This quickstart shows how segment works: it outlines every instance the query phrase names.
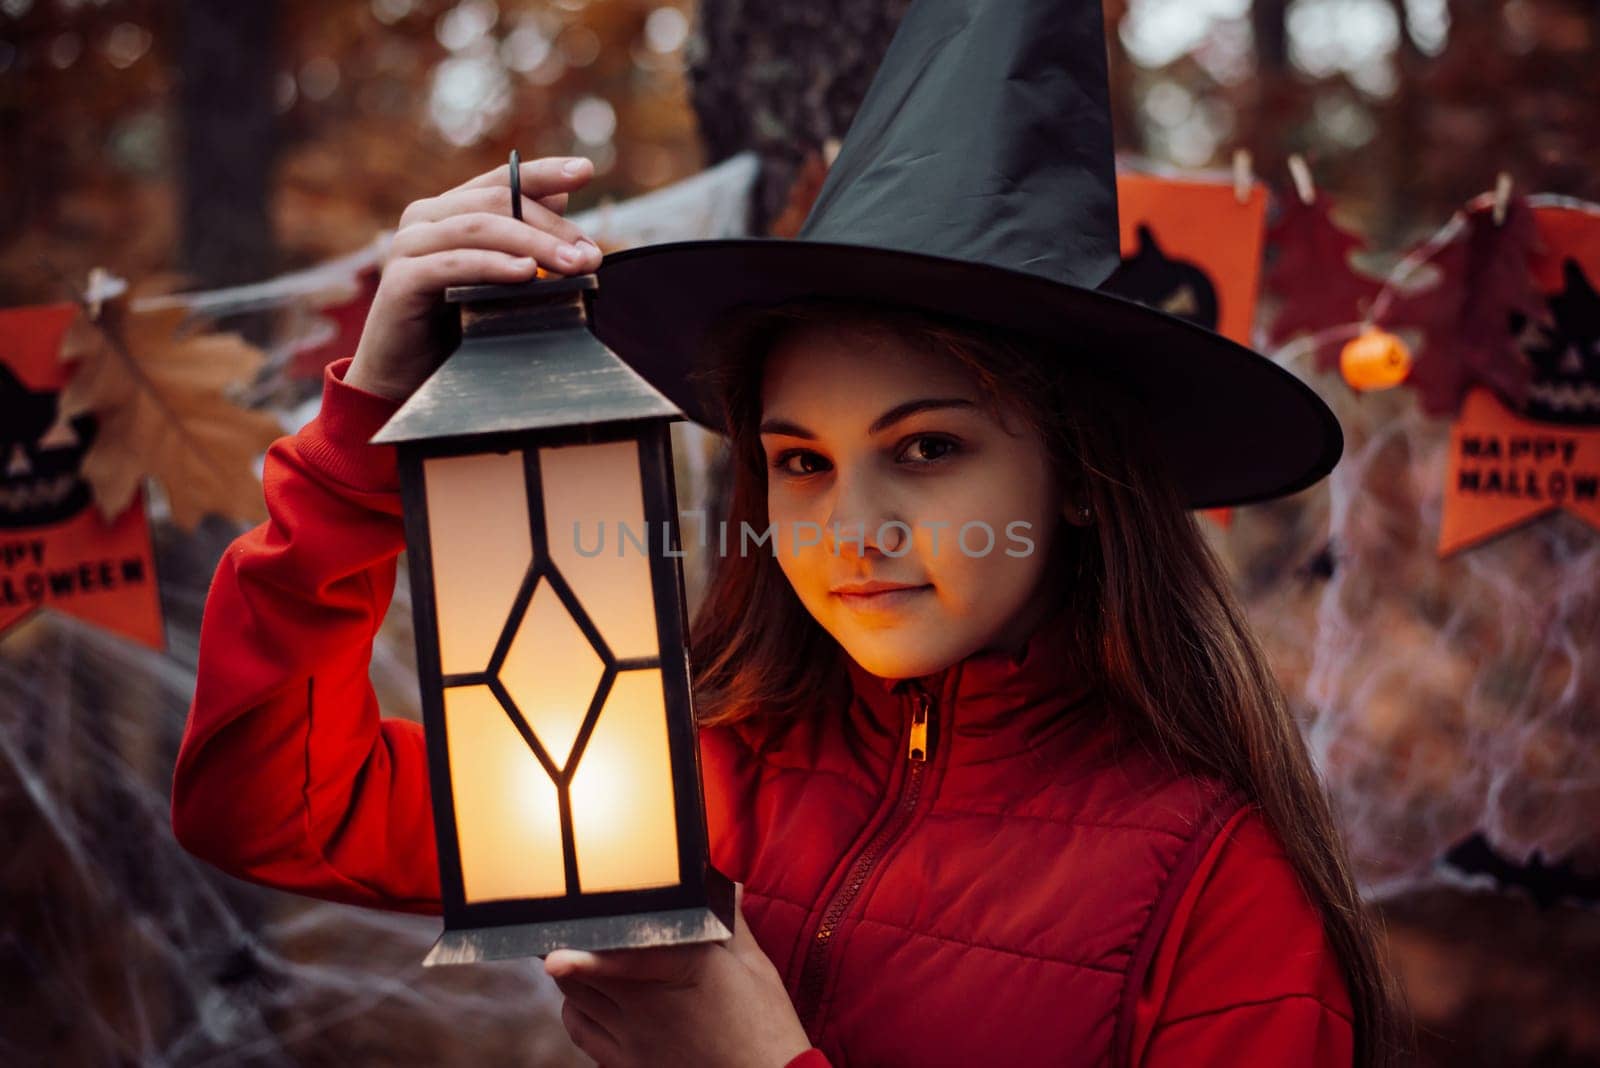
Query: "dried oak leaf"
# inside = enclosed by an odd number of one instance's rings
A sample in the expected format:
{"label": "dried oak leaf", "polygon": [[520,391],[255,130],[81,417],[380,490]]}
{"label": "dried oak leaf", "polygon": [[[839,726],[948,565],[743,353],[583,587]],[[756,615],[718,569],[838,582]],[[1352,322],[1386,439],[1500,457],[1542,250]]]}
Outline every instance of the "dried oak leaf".
{"label": "dried oak leaf", "polygon": [[98,421],[98,432],[82,464],[82,475],[90,484],[101,512],[109,521],[127,509],[145,475],[157,479],[164,488],[176,525],[192,531],[204,514],[213,513],[254,523],[265,517],[261,486],[254,473],[254,460],[283,430],[272,416],[238,407],[225,397],[224,389],[250,378],[262,364],[263,354],[234,334],[207,333],[203,323],[191,321],[182,306],[134,312],[132,304],[148,296],[169,291],[165,280],[157,279],[104,304],[97,322],[81,314],[62,341],[61,359],[74,365],[70,381],[59,397],[62,418],[91,413]]}

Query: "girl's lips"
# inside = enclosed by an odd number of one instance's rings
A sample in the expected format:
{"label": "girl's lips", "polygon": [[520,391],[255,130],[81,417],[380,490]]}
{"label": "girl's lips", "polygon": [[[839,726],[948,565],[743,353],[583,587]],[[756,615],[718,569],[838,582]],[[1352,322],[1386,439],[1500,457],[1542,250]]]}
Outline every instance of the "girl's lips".
{"label": "girl's lips", "polygon": [[874,611],[891,610],[903,607],[931,589],[929,585],[905,587],[866,593],[839,592],[834,594],[841,602],[852,609]]}

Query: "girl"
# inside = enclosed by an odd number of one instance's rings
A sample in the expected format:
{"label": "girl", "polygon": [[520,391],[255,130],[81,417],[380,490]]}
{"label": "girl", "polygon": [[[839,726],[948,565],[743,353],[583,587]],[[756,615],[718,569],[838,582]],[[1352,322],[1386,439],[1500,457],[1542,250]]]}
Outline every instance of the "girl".
{"label": "girl", "polygon": [[[1152,440],[1139,403],[1115,377],[1061,362],[1002,330],[978,332],[893,306],[794,301],[728,321],[711,378],[729,430],[734,469],[728,523],[777,531],[773,546],[721,557],[692,632],[692,665],[713,863],[741,884],[736,935],[729,944],[600,954],[557,951],[545,963],[566,997],[562,1018],[577,1045],[604,1065],[1044,1064],[1365,1066],[1389,1063],[1397,1026],[1391,991],[1325,798],[1283,700]],[[271,519],[229,547],[207,598],[195,699],[174,776],[173,828],[186,848],[238,877],[335,901],[428,914],[439,912],[437,862],[421,726],[380,716],[367,675],[372,638],[387,608],[403,536],[393,453],[366,442],[454,345],[443,287],[594,270],[601,255],[560,212],[593,172],[588,160],[543,159],[522,165],[523,222],[506,215],[503,168],[406,208],[356,355],[329,367],[320,416],[270,450],[263,482]]]}

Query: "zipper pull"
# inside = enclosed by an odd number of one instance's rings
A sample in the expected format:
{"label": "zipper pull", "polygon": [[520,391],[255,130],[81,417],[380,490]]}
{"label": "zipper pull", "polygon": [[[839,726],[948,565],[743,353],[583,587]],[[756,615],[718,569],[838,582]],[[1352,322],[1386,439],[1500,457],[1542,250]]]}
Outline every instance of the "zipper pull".
{"label": "zipper pull", "polygon": [[910,736],[908,757],[913,762],[920,763],[926,761],[928,755],[927,740],[929,713],[933,698],[929,694],[919,692],[915,698]]}

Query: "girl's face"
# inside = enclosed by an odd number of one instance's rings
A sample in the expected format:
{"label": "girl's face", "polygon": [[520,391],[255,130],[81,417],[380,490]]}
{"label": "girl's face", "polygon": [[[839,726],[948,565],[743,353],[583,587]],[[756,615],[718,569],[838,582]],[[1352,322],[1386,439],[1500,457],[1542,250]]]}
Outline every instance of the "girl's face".
{"label": "girl's face", "polygon": [[[1040,438],[1015,411],[1002,409],[1000,421],[986,411],[978,384],[956,358],[922,353],[895,337],[841,324],[805,324],[788,332],[767,358],[762,385],[761,441],[767,463],[768,505],[779,564],[805,607],[859,665],[882,678],[927,675],[981,649],[1016,647],[1046,611],[1050,595],[1041,584],[1049,548],[1067,507]],[[851,591],[868,583],[900,587],[886,592]]]}

